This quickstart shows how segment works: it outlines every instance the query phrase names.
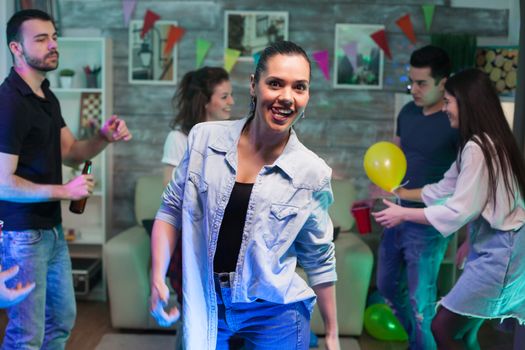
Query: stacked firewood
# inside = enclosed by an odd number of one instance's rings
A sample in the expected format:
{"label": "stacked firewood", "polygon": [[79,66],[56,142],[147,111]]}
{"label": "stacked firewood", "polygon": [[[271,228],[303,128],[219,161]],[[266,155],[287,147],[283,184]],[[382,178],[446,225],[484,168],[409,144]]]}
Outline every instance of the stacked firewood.
{"label": "stacked firewood", "polygon": [[518,53],[518,49],[496,48],[482,48],[477,51],[476,58],[476,66],[488,74],[496,89],[501,94],[509,94],[515,89],[517,81]]}

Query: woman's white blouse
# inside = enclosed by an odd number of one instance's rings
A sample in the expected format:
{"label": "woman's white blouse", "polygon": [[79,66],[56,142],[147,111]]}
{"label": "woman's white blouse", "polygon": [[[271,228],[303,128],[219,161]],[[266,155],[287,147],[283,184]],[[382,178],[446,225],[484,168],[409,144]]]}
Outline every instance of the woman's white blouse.
{"label": "woman's white blouse", "polygon": [[176,168],[180,163],[183,157],[187,147],[187,137],[184,133],[179,130],[172,130],[168,135],[165,141],[163,151],[163,155],[161,161],[163,164],[170,165]]}
{"label": "woman's white blouse", "polygon": [[524,203],[517,186],[515,186],[514,197],[509,200],[501,173],[501,168],[497,166],[497,175],[498,181],[496,193],[496,206],[491,199],[492,194],[489,187],[487,166],[481,149],[474,141],[468,141],[463,149],[459,171],[455,161],[440,182],[425,186],[422,191],[422,199],[427,206],[424,210],[426,218],[444,237],[453,233],[463,226],[481,215],[484,219],[488,221],[492,228],[505,231],[519,229],[525,222],[525,214]]}

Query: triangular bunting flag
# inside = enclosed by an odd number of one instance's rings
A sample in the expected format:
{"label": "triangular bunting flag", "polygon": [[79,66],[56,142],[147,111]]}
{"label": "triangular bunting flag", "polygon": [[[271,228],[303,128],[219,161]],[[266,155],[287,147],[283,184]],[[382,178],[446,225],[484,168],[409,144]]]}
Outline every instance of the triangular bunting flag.
{"label": "triangular bunting flag", "polygon": [[409,14],[406,14],[397,20],[396,23],[407,37],[413,44],[416,44],[416,38],[411,20]]}
{"label": "triangular bunting flag", "polygon": [[170,27],[168,33],[164,50],[164,55],[168,54],[173,48],[176,43],[181,39],[185,32],[185,29],[181,27],[170,25]]}
{"label": "triangular bunting flag", "polygon": [[224,67],[227,72],[230,73],[238,59],[241,53],[241,51],[234,49],[227,48],[225,51],[224,56]]}
{"label": "triangular bunting flag", "polygon": [[160,16],[154,12],[148,9],[145,14],[144,17],[143,23],[143,27],[140,35],[141,39],[143,39],[145,34],[147,34],[153,27],[156,21],[160,19]]}
{"label": "triangular bunting flag", "polygon": [[348,44],[344,46],[343,45],[343,49],[354,70],[354,72],[357,68],[357,42],[353,41]]}
{"label": "triangular bunting flag", "polygon": [[208,52],[212,45],[210,41],[203,39],[200,38],[196,40],[196,69],[200,68]]}
{"label": "triangular bunting flag", "polygon": [[255,69],[257,67],[261,54],[261,52],[257,52],[252,55],[254,62]]}
{"label": "triangular bunting flag", "polygon": [[423,11],[426,29],[428,31],[430,31],[431,25],[432,25],[435,8],[435,6],[434,4],[431,4],[427,5],[422,5],[422,9]]}
{"label": "triangular bunting flag", "polygon": [[389,59],[393,59],[392,58],[389,46],[387,41],[385,29],[382,29],[370,35],[371,37],[378,46],[382,49]]}
{"label": "triangular bunting flag", "polygon": [[326,80],[330,81],[329,62],[329,54],[328,50],[323,50],[321,51],[317,51],[312,53],[312,56],[317,63],[323,74]]}
{"label": "triangular bunting flag", "polygon": [[131,18],[136,6],[137,2],[137,0],[122,0],[122,4],[124,20],[125,26],[128,26]]}

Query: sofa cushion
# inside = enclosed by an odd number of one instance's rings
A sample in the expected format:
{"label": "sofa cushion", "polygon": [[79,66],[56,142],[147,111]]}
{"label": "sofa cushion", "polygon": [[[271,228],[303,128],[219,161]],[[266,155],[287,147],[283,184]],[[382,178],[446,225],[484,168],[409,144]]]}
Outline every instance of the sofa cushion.
{"label": "sofa cushion", "polygon": [[138,225],[143,225],[142,220],[154,218],[161,203],[161,197],[164,189],[162,175],[147,175],[139,178],[135,189],[135,217]]}
{"label": "sofa cushion", "polygon": [[334,199],[334,203],[329,208],[329,213],[335,227],[340,227],[341,232],[347,232],[351,230],[354,224],[354,220],[350,212],[350,207],[356,198],[356,192],[352,179],[333,179],[331,182]]}

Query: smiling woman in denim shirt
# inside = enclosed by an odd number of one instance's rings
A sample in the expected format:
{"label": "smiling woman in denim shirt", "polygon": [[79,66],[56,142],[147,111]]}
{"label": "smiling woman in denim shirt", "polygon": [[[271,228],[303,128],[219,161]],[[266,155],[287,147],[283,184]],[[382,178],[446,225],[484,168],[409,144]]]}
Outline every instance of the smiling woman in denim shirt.
{"label": "smiling woman in denim shirt", "polygon": [[[302,117],[309,99],[310,62],[304,50],[292,42],[283,41],[271,45],[263,51],[250,82],[251,108],[249,116],[241,120],[209,122],[196,125],[189,134],[187,152],[165,191],[162,204],[157,214],[152,235],[152,279],[151,306],[152,314],[160,325],[168,326],[178,319],[179,311],[175,308],[165,311],[169,292],[164,279],[170,256],[176,244],[181,243],[183,254],[183,344],[186,349],[229,349],[228,340],[234,335],[244,338],[246,349],[308,349],[310,315],[317,297],[325,325],[327,349],[339,349],[334,286],[336,279],[332,223],[328,214],[328,207],[333,201],[330,183],[331,169],[317,156],[300,143],[292,127]],[[294,273],[298,262],[308,275],[308,283]]]}

